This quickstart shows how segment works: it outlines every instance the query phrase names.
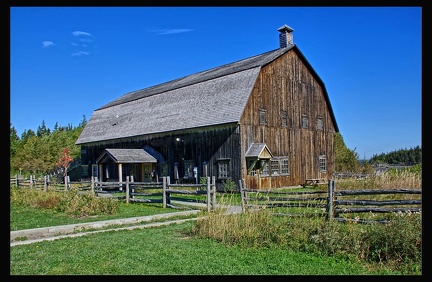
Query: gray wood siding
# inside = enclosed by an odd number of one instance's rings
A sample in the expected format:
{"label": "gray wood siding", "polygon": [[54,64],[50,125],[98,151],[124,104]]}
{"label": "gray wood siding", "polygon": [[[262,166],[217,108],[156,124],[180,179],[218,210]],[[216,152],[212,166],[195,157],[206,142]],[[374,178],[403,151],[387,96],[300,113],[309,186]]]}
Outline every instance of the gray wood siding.
{"label": "gray wood siding", "polygon": [[[217,178],[218,174],[218,159],[230,159],[230,178],[237,183],[240,178],[241,167],[240,150],[240,135],[236,129],[238,124],[233,124],[216,127],[211,127],[186,131],[177,134],[173,133],[158,136],[140,137],[130,139],[116,142],[103,142],[92,145],[82,145],[82,147],[87,153],[82,155],[82,163],[94,164],[97,157],[107,148],[141,149],[146,146],[150,146],[156,151],[161,154],[168,165],[168,173],[171,179],[174,180],[174,163],[178,162],[179,166],[180,178],[184,169],[183,160],[192,160],[198,169],[198,177],[204,176],[203,162],[208,162],[208,176],[216,176],[216,183],[218,191],[222,190],[222,180]],[[162,162],[158,162],[158,175],[161,175]],[[180,138],[180,142],[176,141],[176,138]]]}

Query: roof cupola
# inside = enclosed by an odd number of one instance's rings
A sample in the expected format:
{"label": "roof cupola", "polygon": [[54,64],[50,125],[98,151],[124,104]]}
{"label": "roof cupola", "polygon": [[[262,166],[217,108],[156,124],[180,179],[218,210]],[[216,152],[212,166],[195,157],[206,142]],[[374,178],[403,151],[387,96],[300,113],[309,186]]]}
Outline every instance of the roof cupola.
{"label": "roof cupola", "polygon": [[293,37],[291,33],[291,32],[295,31],[292,28],[285,24],[279,28],[278,31],[280,32],[279,37],[280,44],[280,48],[284,48],[288,46],[289,44],[293,44]]}

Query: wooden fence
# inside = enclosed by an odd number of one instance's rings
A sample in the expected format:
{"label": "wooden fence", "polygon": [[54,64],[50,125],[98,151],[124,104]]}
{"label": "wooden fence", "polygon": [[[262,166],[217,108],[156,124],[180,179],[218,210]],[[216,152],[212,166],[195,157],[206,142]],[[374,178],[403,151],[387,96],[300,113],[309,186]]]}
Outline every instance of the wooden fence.
{"label": "wooden fence", "polygon": [[69,189],[72,182],[69,181],[69,178],[66,178],[66,182],[64,183],[57,183],[51,182],[51,178],[48,174],[42,179],[38,179],[34,176],[30,175],[29,179],[24,178],[20,178],[18,175],[14,178],[10,178],[10,184],[11,186],[27,188],[44,188],[42,189],[46,190],[49,188],[56,188],[59,190],[65,190]]}
{"label": "wooden fence", "polygon": [[[168,207],[173,208],[181,208],[181,207],[173,205],[172,200],[176,200],[179,202],[191,202],[192,200],[185,197],[176,197],[172,195],[193,195],[206,197],[204,201],[207,205],[207,211],[216,210],[216,190],[215,177],[207,177],[206,184],[170,184],[170,177],[163,177],[161,182],[134,182],[132,177],[127,176],[126,181],[120,182],[106,182],[98,181],[97,177],[92,177],[90,181],[71,182],[66,179],[66,184],[54,184],[49,181],[49,177],[45,176],[43,180],[37,180],[32,175],[29,179],[19,179],[18,177],[9,179],[12,186],[27,188],[42,189],[46,190],[54,188],[60,188],[55,190],[68,191],[72,186],[76,186],[81,192],[90,191],[98,196],[106,196],[115,197],[118,199],[125,199],[127,203],[135,202],[144,203],[161,203],[164,208]],[[113,195],[118,194],[118,196]]]}
{"label": "wooden fence", "polygon": [[[329,179],[327,191],[319,191],[315,190],[307,191],[290,191],[258,190],[245,188],[244,181],[240,181],[240,188],[242,211],[257,210],[270,208],[276,210],[275,214],[291,216],[325,216],[327,220],[331,219],[343,222],[346,221],[355,221],[359,223],[367,223],[374,222],[385,223],[390,221],[384,218],[372,220],[361,218],[371,214],[387,214],[399,212],[421,212],[421,198],[417,196],[409,199],[383,199],[386,195],[421,194],[421,190],[417,189],[354,190],[336,191],[336,182]],[[366,195],[377,198],[375,200],[359,198],[359,196]],[[280,212],[282,207],[287,208]]]}

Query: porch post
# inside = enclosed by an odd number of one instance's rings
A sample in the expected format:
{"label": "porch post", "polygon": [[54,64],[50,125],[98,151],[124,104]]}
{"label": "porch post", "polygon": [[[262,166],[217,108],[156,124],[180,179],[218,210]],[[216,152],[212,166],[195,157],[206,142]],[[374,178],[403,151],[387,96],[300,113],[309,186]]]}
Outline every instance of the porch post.
{"label": "porch post", "polygon": [[119,191],[122,191],[122,182],[121,184],[122,180],[122,165],[120,162],[118,165],[119,184]]}

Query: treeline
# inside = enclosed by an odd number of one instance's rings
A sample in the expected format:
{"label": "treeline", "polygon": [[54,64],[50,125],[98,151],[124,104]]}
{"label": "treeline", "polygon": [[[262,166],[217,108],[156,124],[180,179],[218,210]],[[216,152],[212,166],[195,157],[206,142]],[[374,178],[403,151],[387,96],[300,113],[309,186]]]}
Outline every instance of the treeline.
{"label": "treeline", "polygon": [[374,155],[370,158],[369,163],[374,164],[379,164],[381,163],[397,165],[398,164],[408,165],[421,164],[422,162],[422,150],[420,146],[416,146],[415,148],[406,149],[401,149],[393,151],[389,153],[382,153],[378,155]]}
{"label": "treeline", "polygon": [[76,159],[80,158],[81,152],[81,146],[75,145],[75,143],[87,122],[84,114],[82,121],[75,127],[70,124],[66,126],[60,126],[56,123],[53,130],[47,128],[44,121],[38,127],[36,132],[30,129],[24,131],[20,137],[11,122],[10,125],[10,175],[22,174],[26,176],[30,174],[37,175],[44,175],[49,173],[53,173],[61,169],[57,164],[65,149],[68,148],[72,159]]}

